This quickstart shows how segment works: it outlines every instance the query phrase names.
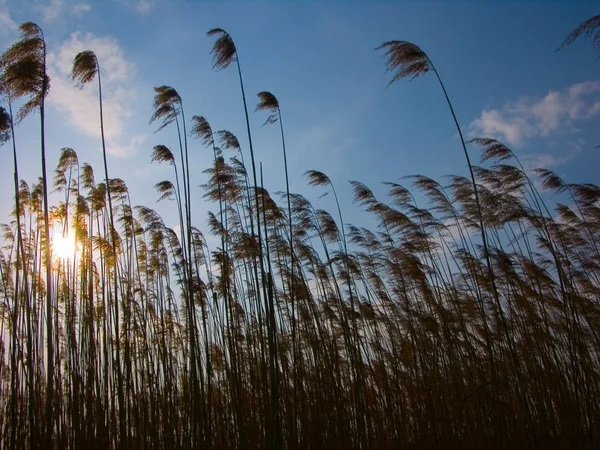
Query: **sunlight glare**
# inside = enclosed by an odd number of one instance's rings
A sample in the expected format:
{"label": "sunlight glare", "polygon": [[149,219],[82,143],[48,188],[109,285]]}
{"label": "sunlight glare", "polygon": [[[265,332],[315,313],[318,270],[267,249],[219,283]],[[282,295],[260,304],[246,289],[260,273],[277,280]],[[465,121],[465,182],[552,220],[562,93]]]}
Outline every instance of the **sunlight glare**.
{"label": "sunlight glare", "polygon": [[75,251],[75,242],[73,236],[69,235],[63,236],[62,233],[55,233],[53,237],[52,244],[52,251],[56,258],[64,259],[73,258]]}

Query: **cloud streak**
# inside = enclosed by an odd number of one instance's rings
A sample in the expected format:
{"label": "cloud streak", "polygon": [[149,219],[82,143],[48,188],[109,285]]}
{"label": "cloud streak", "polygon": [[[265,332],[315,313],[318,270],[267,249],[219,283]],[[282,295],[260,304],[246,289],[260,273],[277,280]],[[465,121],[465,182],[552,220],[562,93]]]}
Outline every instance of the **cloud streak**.
{"label": "cloud streak", "polygon": [[526,154],[522,156],[522,162],[526,171],[530,171],[536,168],[554,169],[570,162],[581,154],[587,142],[583,139],[580,138],[574,141],[569,141],[559,154],[545,153],[538,153]]}
{"label": "cloud streak", "polygon": [[468,128],[470,136],[481,136],[497,138],[515,147],[523,145],[527,140],[539,137],[547,137],[565,129],[571,132],[577,131],[576,123],[588,120],[600,115],[600,79],[576,84],[559,91],[552,91],[542,98],[534,98],[530,97],[508,102],[501,109],[489,109],[483,110],[479,118],[472,121]]}
{"label": "cloud streak", "polygon": [[91,5],[83,2],[73,2],[69,0],[50,0],[46,2],[38,2],[33,5],[33,10],[40,13],[44,22],[49,23],[53,22],[65,16],[65,14],[71,14],[79,17],[85,13],[89,12],[91,9]]}
{"label": "cloud streak", "polygon": [[7,8],[2,7],[2,2],[0,2],[0,37],[4,37],[13,34],[18,30],[18,26],[16,22],[11,18],[9,12]]}
{"label": "cloud streak", "polygon": [[88,12],[91,11],[91,5],[86,3],[76,3],[72,8],[72,12],[74,15],[78,15],[78,16]]}

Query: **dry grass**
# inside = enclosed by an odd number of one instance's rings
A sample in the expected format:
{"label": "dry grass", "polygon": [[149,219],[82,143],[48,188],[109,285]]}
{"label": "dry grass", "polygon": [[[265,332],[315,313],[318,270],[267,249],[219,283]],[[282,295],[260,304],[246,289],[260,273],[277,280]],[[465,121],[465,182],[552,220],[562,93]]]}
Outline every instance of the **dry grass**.
{"label": "dry grass", "polygon": [[[106,163],[101,183],[73,149],[64,149],[54,173],[55,203],[44,213],[45,178],[31,186],[15,177],[15,207],[11,222],[3,226],[0,254],[0,440],[1,448],[148,449],[251,449],[594,448],[600,440],[600,186],[567,183],[548,170],[538,170],[539,184],[531,180],[512,151],[494,139],[474,139],[470,151],[481,150],[481,166],[471,166],[473,178],[451,177],[446,185],[422,175],[408,177],[407,185],[387,182],[388,196],[379,200],[364,183],[351,182],[357,205],[378,224],[373,230],[344,223],[340,206],[333,215],[312,205],[304,196],[287,191],[277,199],[258,184],[253,155],[251,175],[244,165],[240,141],[228,131],[214,132],[205,117],[193,116],[190,135],[214,154],[203,196],[219,210],[210,214],[206,232],[218,236],[218,248],[209,249],[203,232],[194,225],[191,205],[197,192],[190,182],[186,125],[181,96],[169,85],[156,88],[151,120],[177,134],[178,152],[161,145],[154,146],[151,161],[171,165],[174,178],[155,184],[160,200],[175,200],[180,234],[169,228],[152,208],[133,206],[124,180],[110,179]],[[224,69],[239,59],[229,34],[216,28],[215,67]],[[279,101],[269,92],[260,92],[258,109],[269,112],[268,123],[279,122],[285,159],[285,143]],[[99,61],[84,52],[72,73],[80,83],[94,80]],[[69,235],[76,246],[69,255],[56,250],[49,265],[47,236]],[[38,108],[46,97],[39,84],[16,83],[10,84]],[[12,109],[0,109],[0,134],[2,143],[14,143]],[[316,170],[307,172],[309,185],[336,193],[329,176]],[[424,74],[424,55],[404,46],[413,58],[401,76]],[[560,203],[549,205],[537,185],[557,194]],[[25,38],[38,29],[25,25]],[[10,49],[1,61],[12,62]],[[15,170],[19,151],[13,146]],[[39,54],[39,40],[31,44]]]}

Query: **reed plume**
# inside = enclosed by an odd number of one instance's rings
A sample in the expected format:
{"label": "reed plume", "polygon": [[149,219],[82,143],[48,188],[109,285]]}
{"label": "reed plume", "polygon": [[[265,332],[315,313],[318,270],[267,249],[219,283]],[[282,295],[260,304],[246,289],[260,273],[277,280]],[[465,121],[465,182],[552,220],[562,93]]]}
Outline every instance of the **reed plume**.
{"label": "reed plume", "polygon": [[587,39],[591,39],[593,44],[599,52],[600,50],[600,15],[596,15],[581,23],[572,31],[558,48],[557,51],[561,50],[572,44],[581,37]]}

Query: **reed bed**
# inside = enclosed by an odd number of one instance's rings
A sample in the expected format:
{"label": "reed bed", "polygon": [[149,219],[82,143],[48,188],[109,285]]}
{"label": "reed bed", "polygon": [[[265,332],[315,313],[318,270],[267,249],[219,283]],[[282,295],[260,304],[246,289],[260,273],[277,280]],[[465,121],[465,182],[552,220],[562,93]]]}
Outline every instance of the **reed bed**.
{"label": "reed bed", "polygon": [[[73,149],[63,148],[51,180],[45,172],[44,100],[49,94],[44,36],[35,23],[22,24],[22,38],[0,57],[0,87],[6,107],[0,110],[0,141],[13,151],[15,204],[8,224],[2,225],[0,272],[0,445],[6,449],[295,449],[594,448],[600,440],[600,186],[568,183],[549,170],[526,171],[515,154],[498,140],[481,138],[462,142],[471,177],[452,175],[443,183],[419,174],[386,184],[387,196],[379,200],[365,184],[351,181],[355,203],[376,226],[372,230],[346,223],[330,177],[314,169],[306,173],[308,185],[335,196],[337,210],[331,214],[289,189],[282,108],[273,93],[259,92],[257,109],[282,137],[281,165],[286,169],[286,191],[275,194],[264,189],[262,169],[255,159],[240,60],[232,37],[222,29],[211,30],[215,69],[237,68],[247,126],[247,148],[228,130],[214,130],[203,115],[186,119],[182,98],[172,86],[157,86],[150,118],[170,147],[156,143],[150,162],[172,166],[172,178],[156,183],[157,199],[173,201],[179,231],[167,227],[157,211],[132,203],[125,181],[109,177],[104,139],[100,63],[91,50],[76,56],[72,76],[76,83],[98,82],[104,168],[100,177]],[[18,123],[27,115],[40,113],[42,177],[31,184],[18,178]],[[433,72],[441,79],[426,54],[414,44],[394,40],[382,45],[395,79]],[[188,149],[206,148],[214,157],[201,190],[191,184]],[[200,197],[215,206],[204,231],[193,224],[207,222],[191,213]],[[474,152],[480,152],[480,166],[470,163]],[[207,236],[215,236],[216,248],[208,248]]]}

